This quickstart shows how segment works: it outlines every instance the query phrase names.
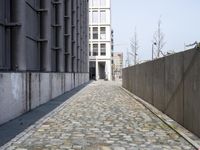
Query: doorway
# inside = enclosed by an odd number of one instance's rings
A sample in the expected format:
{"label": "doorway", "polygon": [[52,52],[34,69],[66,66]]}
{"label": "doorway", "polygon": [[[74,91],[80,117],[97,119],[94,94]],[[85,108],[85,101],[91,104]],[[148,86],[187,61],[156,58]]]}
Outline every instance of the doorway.
{"label": "doorway", "polygon": [[89,67],[90,69],[90,80],[95,80],[96,78],[96,62],[90,62],[89,66],[90,65]]}
{"label": "doorway", "polygon": [[100,62],[98,63],[99,71],[99,79],[105,79],[106,78],[105,69],[105,62]]}

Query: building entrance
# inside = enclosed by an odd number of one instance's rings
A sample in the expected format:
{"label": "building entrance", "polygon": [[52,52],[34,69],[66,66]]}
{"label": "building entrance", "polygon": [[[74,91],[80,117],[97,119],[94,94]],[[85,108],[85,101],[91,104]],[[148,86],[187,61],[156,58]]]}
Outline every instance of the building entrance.
{"label": "building entrance", "polygon": [[105,62],[100,62],[98,63],[99,73],[99,79],[106,79],[105,68]]}
{"label": "building entrance", "polygon": [[90,62],[90,67],[89,65],[90,71],[90,80],[95,80],[96,78],[96,62]]}

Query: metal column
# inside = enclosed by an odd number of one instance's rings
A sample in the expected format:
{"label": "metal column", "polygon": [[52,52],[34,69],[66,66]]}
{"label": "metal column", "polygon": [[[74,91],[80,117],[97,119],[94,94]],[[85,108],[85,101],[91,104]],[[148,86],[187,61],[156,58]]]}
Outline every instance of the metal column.
{"label": "metal column", "polygon": [[47,0],[41,0],[41,11],[43,11],[41,15],[41,37],[40,37],[43,42],[42,44],[41,42],[41,71],[51,71],[51,1]]}
{"label": "metal column", "polygon": [[19,22],[21,25],[21,27],[13,29],[12,34],[12,52],[13,50],[12,57],[13,62],[12,65],[12,69],[17,71],[18,70],[22,70],[20,71],[26,70],[26,56],[25,41],[26,27],[25,22],[26,18],[25,13],[26,15],[25,11],[26,5],[24,0],[13,0],[12,3],[13,7],[12,8],[12,18],[13,22]]}
{"label": "metal column", "polygon": [[72,72],[72,67],[71,69],[72,63],[72,38],[71,34],[72,24],[71,16],[72,12],[71,13],[72,0],[65,0],[65,14],[64,18],[65,22],[64,28],[65,27],[64,35],[65,43],[65,71],[68,72]]}
{"label": "metal column", "polygon": [[76,27],[77,29],[76,24],[76,20],[77,22],[76,17],[76,6],[77,8],[76,0],[72,0],[72,72],[77,72],[77,50],[76,52],[77,46],[77,42]]}
{"label": "metal column", "polygon": [[64,0],[60,0],[59,2],[61,3],[58,5],[58,23],[60,27],[58,33],[58,38],[57,36],[58,40],[59,46],[60,49],[58,53],[58,72],[64,72],[65,70],[64,55],[65,55],[64,52],[65,54],[64,49]]}

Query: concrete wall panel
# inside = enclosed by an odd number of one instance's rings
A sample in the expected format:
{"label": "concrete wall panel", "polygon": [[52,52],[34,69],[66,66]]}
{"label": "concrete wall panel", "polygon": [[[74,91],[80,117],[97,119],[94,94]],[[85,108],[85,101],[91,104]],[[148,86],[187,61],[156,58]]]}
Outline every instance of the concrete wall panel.
{"label": "concrete wall panel", "polygon": [[30,85],[29,90],[29,97],[28,97],[31,107],[31,109],[33,109],[39,106],[40,104],[40,91],[41,93],[40,88],[40,74],[38,73],[28,73],[29,75],[29,87]]}
{"label": "concrete wall panel", "polygon": [[75,75],[76,74],[72,73],[71,78],[72,83],[71,81],[71,87],[72,89],[75,88]]}
{"label": "concrete wall panel", "polygon": [[[153,87],[153,62],[149,62],[149,63],[144,64],[143,69],[144,74],[143,77],[143,87],[144,85],[143,90],[144,99],[145,99],[150,103],[152,104],[152,100],[153,96],[152,97],[153,93],[152,95]],[[142,90],[142,87],[141,88]]]}
{"label": "concrete wall panel", "polygon": [[53,73],[52,76],[52,98],[54,98],[62,94],[63,94],[62,91],[62,74],[60,73]]}
{"label": "concrete wall panel", "polygon": [[75,88],[78,87],[79,83],[79,74],[77,73],[76,72],[74,76],[75,78],[74,77],[75,84]]}
{"label": "concrete wall panel", "polygon": [[153,62],[154,67],[153,68],[153,105],[163,112],[164,112],[165,108],[165,98],[164,100],[165,94],[165,89],[164,91],[165,85],[164,87],[165,83],[165,59],[158,59]]}
{"label": "concrete wall panel", "polygon": [[0,73],[0,124],[4,123],[20,115],[25,112],[26,112],[26,83],[25,85],[26,79],[26,74],[24,73]]}
{"label": "concrete wall panel", "polygon": [[40,73],[40,90],[41,88],[40,97],[40,105],[45,103],[49,101],[52,97],[52,87],[51,74],[47,73]]}
{"label": "concrete wall panel", "polygon": [[123,87],[132,92],[146,101],[152,104],[157,108],[188,129],[200,137],[200,120],[199,113],[200,103],[199,98],[200,100],[200,50],[197,48],[195,48],[190,50],[172,55],[149,62],[130,67],[123,69]]}
{"label": "concrete wall panel", "polygon": [[183,79],[183,53],[177,53],[179,54],[172,55],[165,58],[165,89],[165,94],[164,98],[165,102],[165,108],[164,112],[179,123],[182,124],[183,124]]}
{"label": "concrete wall panel", "polygon": [[200,50],[192,50],[190,51],[186,51],[184,54],[184,98],[184,126],[190,130],[191,131],[195,133],[200,137],[200,117],[199,113],[200,107]]}
{"label": "concrete wall panel", "polygon": [[[74,75],[75,75],[77,79],[76,80],[78,81],[79,76],[81,80],[82,79],[86,78],[84,82],[89,82],[89,74],[87,73],[78,74],[64,73],[0,73],[0,125],[28,111],[37,107],[42,104],[43,104],[56,97],[74,88]],[[76,86],[80,86],[81,84],[80,85],[76,82]]]}
{"label": "concrete wall panel", "polygon": [[65,91],[70,91],[72,88],[72,84],[71,86],[72,83],[72,79],[71,81],[72,75],[71,73],[66,73],[65,76]]}

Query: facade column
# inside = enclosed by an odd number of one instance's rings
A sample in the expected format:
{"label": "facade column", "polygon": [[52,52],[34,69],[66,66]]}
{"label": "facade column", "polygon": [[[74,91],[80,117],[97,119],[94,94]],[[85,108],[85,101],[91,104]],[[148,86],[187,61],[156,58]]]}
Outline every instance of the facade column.
{"label": "facade column", "polygon": [[58,71],[61,72],[65,72],[65,62],[64,64],[65,60],[64,62],[65,57],[64,46],[64,0],[61,0],[59,6],[58,12],[59,20],[58,24],[60,25],[59,35],[58,37],[59,45],[60,51],[59,49],[59,54],[58,59],[59,57],[58,64]]}
{"label": "facade column", "polygon": [[41,15],[41,39],[46,40],[46,42],[42,43],[41,50],[42,55],[41,66],[41,70],[44,71],[51,71],[51,1],[47,0],[41,0],[41,9],[45,9],[45,13],[44,11]]}
{"label": "facade column", "polygon": [[86,12],[85,11],[86,15],[85,13],[86,17],[85,27],[86,25],[85,29],[86,27],[86,40],[85,44],[86,42],[86,47],[85,51],[86,55],[85,53],[86,56],[85,61],[85,65],[84,63],[85,68],[84,72],[89,73],[89,60],[88,62],[89,58],[89,43],[88,45],[89,41],[89,33],[88,35],[89,31],[89,1],[87,0],[85,0]]}
{"label": "facade column", "polygon": [[15,0],[11,2],[13,3],[12,6],[12,22],[15,22],[20,24],[20,27],[13,29],[12,34],[12,62],[12,69],[15,71],[24,71],[27,69],[26,66],[26,47],[25,49],[26,43],[25,45],[26,25],[26,5],[25,0]]}
{"label": "facade column", "polygon": [[76,17],[77,13],[76,9],[77,5],[76,0],[72,0],[72,60],[73,64],[72,62],[73,68],[73,72],[75,72],[76,74],[77,70],[77,25],[76,27],[77,23],[76,25],[77,19],[77,15]]}
{"label": "facade column", "polygon": [[72,0],[66,0],[65,11],[65,17],[64,15],[65,19],[65,44],[66,42],[65,47],[65,55],[67,56],[64,58],[68,60],[65,60],[66,64],[65,62],[66,71],[68,72],[72,72],[72,36],[71,34],[72,24],[71,20],[72,22],[72,10],[71,12],[72,6]]}

